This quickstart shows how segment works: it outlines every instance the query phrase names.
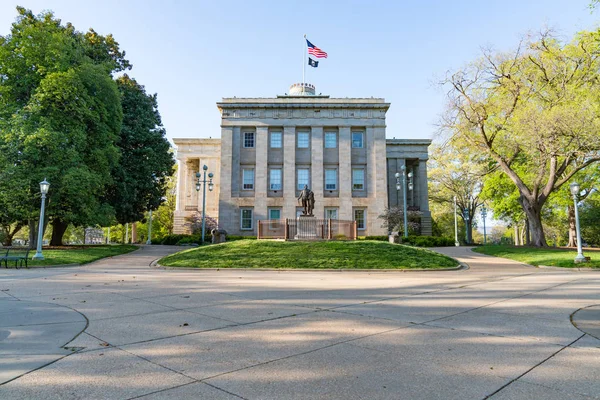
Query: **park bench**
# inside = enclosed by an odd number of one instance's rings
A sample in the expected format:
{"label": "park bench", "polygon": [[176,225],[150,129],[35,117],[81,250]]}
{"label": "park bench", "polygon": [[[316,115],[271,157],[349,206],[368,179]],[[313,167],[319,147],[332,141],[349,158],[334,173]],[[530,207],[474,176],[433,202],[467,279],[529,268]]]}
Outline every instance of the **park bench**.
{"label": "park bench", "polygon": [[0,253],[0,262],[4,261],[5,268],[8,268],[8,261],[15,261],[15,268],[22,267],[24,262],[26,268],[28,268],[28,260],[30,249],[6,248],[6,251],[2,250]]}

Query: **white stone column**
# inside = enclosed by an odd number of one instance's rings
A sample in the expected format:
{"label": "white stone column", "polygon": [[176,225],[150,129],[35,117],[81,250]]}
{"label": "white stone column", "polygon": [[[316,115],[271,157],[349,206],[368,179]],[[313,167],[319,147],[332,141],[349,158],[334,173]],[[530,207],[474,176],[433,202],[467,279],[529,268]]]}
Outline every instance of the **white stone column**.
{"label": "white stone column", "polygon": [[255,194],[254,209],[254,216],[255,220],[262,220],[267,219],[267,182],[268,166],[267,162],[268,158],[268,128],[263,126],[259,127],[256,127],[256,139],[255,184],[254,192]]}
{"label": "white stone column", "polygon": [[311,189],[314,193],[315,197],[315,208],[313,213],[316,217],[321,219],[324,218],[324,186],[323,151],[323,127],[312,127],[311,138],[311,179],[312,185]]}
{"label": "white stone column", "polygon": [[177,186],[176,194],[177,198],[176,203],[176,211],[182,211],[184,208],[183,198],[185,197],[185,178],[186,166],[187,158],[179,158],[178,161]]}
{"label": "white stone column", "polygon": [[348,126],[340,126],[339,129],[339,202],[339,220],[353,220],[352,203],[352,186],[351,143],[351,128]]}
{"label": "white stone column", "polygon": [[295,153],[296,149],[295,126],[285,126],[283,133],[283,143],[284,151],[283,158],[284,162],[283,171],[283,192],[284,202],[282,218],[286,218],[295,219],[296,215],[296,206],[297,202],[296,191],[296,168]]}

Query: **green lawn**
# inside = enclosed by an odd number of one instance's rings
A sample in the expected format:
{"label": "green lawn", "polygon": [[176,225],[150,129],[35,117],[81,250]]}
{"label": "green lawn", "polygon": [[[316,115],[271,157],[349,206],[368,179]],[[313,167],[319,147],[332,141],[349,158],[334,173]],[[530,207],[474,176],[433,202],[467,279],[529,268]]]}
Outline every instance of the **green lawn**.
{"label": "green lawn", "polygon": [[600,268],[600,251],[584,251],[584,256],[591,256],[591,262],[575,264],[574,259],[577,254],[575,250],[544,248],[519,247],[507,246],[489,245],[491,246],[483,246],[475,248],[474,251],[480,253],[493,256],[502,257],[518,261],[537,266],[541,265],[546,266],[552,266],[568,268],[583,267],[587,267]]}
{"label": "green lawn", "polygon": [[[95,246],[65,246],[58,249],[43,249],[42,253],[45,260],[38,260],[34,261],[30,258],[35,254],[35,250],[30,251],[28,263],[29,266],[45,266],[71,264],[85,264],[102,258],[114,256],[130,252],[136,250],[138,246],[128,245],[99,245]],[[8,261],[8,268],[14,268],[14,261]],[[24,254],[20,250],[14,254]],[[1,266],[4,267],[3,261]]]}
{"label": "green lawn", "polygon": [[428,250],[376,241],[291,242],[260,240],[239,240],[216,245],[208,245],[176,253],[163,258],[158,263],[163,266],[178,267],[209,268],[301,268],[326,269],[428,269],[451,268],[459,265],[456,260]]}

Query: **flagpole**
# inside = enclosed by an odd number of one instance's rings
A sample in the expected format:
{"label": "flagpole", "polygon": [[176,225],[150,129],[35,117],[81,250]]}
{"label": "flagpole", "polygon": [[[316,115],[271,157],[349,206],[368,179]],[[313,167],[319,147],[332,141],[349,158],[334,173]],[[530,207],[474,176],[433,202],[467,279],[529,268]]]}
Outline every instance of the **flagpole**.
{"label": "flagpole", "polygon": [[306,47],[306,34],[304,35],[303,48],[303,78],[302,93],[304,93],[305,89],[305,67],[307,62],[306,59],[306,52],[307,54]]}

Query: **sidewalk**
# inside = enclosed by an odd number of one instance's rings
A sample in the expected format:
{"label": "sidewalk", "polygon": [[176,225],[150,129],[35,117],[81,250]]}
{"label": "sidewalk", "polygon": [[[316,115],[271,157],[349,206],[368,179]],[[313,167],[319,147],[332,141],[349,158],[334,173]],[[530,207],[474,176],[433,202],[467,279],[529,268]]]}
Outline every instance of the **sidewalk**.
{"label": "sidewalk", "polygon": [[87,327],[87,320],[83,315],[72,309],[54,304],[17,300],[9,296],[5,296],[0,299],[0,385],[24,374],[42,367],[59,359],[72,352],[63,347]]}

